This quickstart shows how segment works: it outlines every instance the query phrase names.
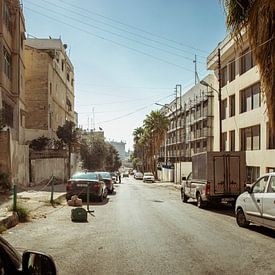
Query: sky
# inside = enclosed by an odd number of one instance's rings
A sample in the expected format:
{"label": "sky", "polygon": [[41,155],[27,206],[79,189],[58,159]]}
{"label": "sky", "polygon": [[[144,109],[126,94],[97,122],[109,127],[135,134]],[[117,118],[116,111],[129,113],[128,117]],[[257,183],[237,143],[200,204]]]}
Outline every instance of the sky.
{"label": "sky", "polygon": [[152,110],[161,108],[154,103],[165,104],[171,102],[175,96],[175,85],[181,84],[183,93],[195,84],[195,54],[198,74],[201,79],[209,73],[206,67],[206,58],[226,35],[225,16],[224,10],[220,0],[102,0],[22,0],[26,25],[26,31],[29,37],[44,38],[61,38],[63,42],[68,45],[67,52],[74,66],[75,80],[75,109],[79,116],[78,124],[84,129],[103,129],[107,141],[125,141],[127,150],[133,148],[133,130],[142,125],[145,118]]}

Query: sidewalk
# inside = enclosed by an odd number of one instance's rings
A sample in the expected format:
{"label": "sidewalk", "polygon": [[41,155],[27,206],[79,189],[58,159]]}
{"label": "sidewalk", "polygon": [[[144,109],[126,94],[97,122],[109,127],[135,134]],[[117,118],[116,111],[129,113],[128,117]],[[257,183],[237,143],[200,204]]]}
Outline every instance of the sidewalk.
{"label": "sidewalk", "polygon": [[[51,186],[34,186],[32,187],[28,187],[26,190],[22,191],[19,190],[17,194],[17,205],[21,206],[28,210],[28,211],[32,212],[42,207],[50,204],[51,194]],[[11,211],[13,203],[13,195],[1,198],[4,199],[0,203],[0,233],[4,230],[14,226],[19,223],[19,219],[17,213],[14,213]],[[54,185],[54,191],[53,198],[54,202],[57,202],[66,195],[65,183],[60,185]]]}

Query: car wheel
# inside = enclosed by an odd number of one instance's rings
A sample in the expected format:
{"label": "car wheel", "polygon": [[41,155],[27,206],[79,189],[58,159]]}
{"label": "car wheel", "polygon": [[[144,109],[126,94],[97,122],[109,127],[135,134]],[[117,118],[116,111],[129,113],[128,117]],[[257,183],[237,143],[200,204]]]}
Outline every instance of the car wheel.
{"label": "car wheel", "polygon": [[188,200],[189,199],[185,194],[182,188],[181,192],[181,196],[182,202],[185,202],[185,204]]}
{"label": "car wheel", "polygon": [[251,223],[248,221],[247,221],[244,213],[242,209],[240,207],[237,211],[236,218],[237,224],[241,227],[249,227],[247,226]]}
{"label": "car wheel", "polygon": [[205,205],[203,201],[202,200],[200,193],[198,193],[197,196],[197,204],[198,208],[203,208]]}

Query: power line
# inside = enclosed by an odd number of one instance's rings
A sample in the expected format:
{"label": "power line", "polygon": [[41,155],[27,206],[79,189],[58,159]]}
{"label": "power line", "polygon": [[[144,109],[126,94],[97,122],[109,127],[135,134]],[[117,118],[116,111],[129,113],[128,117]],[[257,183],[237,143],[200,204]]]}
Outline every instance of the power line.
{"label": "power line", "polygon": [[190,45],[185,44],[181,42],[175,41],[177,40],[170,39],[161,35],[150,32],[143,29],[123,22],[101,14],[90,10],[84,9],[80,7],[73,4],[70,4],[63,0],[58,0],[61,2],[69,6],[73,7],[77,9],[85,12],[89,14],[93,14],[100,17],[116,23],[139,31],[164,40],[180,45],[184,47],[185,47],[208,54],[208,52],[204,50],[194,47]]}
{"label": "power line", "polygon": [[193,73],[193,70],[190,69],[180,65],[155,56],[142,51],[125,45],[110,39],[104,37],[93,33],[83,29],[67,23],[65,22],[50,16],[44,14],[40,12],[27,7],[24,8],[36,14],[38,14],[42,16],[62,24],[75,29],[79,31],[83,32],[87,34],[112,43],[121,47],[123,47],[136,52],[143,55],[147,56],[151,58],[162,62],[182,69]]}
{"label": "power line", "polygon": [[[193,58],[187,57],[180,54],[174,53],[170,51],[151,45],[148,44],[128,37],[111,31],[105,29],[88,23],[83,21],[67,15],[53,10],[42,6],[37,4],[32,3],[28,0],[24,0],[31,3],[28,4],[30,4],[48,11],[54,14],[60,15],[66,18],[82,24],[104,32],[108,33],[121,38],[140,44],[144,46],[152,48],[169,54],[183,58],[187,60],[193,61]],[[206,63],[200,62],[197,63],[205,64]]]}
{"label": "power line", "polygon": [[[61,6],[46,0],[43,0],[43,1],[48,3],[51,5],[61,9],[64,10],[68,11],[76,15],[78,15],[82,17],[82,18],[86,18],[95,22],[108,26],[112,28],[141,38],[158,44],[168,47],[172,49],[190,54],[194,55],[194,53],[180,48],[175,47],[157,40],[152,39],[142,35],[129,31],[125,30],[127,29],[120,28],[108,23],[95,19],[89,16],[84,15],[73,10],[67,8],[63,6]],[[196,55],[199,57],[206,59],[206,56]],[[24,1],[30,2],[30,0],[26,0]],[[39,5],[31,3],[34,5],[40,6]]]}
{"label": "power line", "polygon": [[152,98],[152,96],[145,98],[132,99],[130,100],[118,101],[114,102],[100,103],[87,104],[83,105],[76,105],[79,106],[99,106],[108,105],[117,104],[124,103],[133,102],[145,100]]}
{"label": "power line", "polygon": [[[149,107],[154,105],[154,103],[151,103],[151,104],[141,108],[135,110],[131,112],[120,116],[109,120],[97,122],[99,123],[96,124],[100,124],[112,122],[118,120],[129,116],[140,111],[148,108]],[[170,95],[157,99],[157,101],[174,96],[174,94],[170,94]]]}

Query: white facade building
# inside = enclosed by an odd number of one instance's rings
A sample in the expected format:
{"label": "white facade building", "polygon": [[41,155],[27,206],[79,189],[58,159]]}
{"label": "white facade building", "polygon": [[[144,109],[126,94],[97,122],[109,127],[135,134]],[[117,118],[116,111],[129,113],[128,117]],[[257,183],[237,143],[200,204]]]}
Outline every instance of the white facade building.
{"label": "white facade building", "polygon": [[[275,138],[271,134],[268,125],[268,119],[263,95],[260,90],[260,78],[259,71],[253,59],[249,44],[245,37],[242,47],[238,46],[234,40],[228,35],[208,57],[207,61],[208,69],[213,70],[218,79],[218,48],[220,48],[221,58],[221,96],[222,102],[221,106],[222,132],[222,149],[228,151],[237,151],[242,150],[246,151],[247,175],[247,182],[253,181],[261,174],[275,170]],[[216,123],[214,128],[218,130],[218,126]]]}

